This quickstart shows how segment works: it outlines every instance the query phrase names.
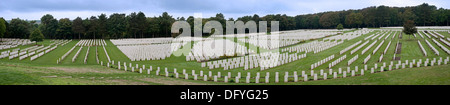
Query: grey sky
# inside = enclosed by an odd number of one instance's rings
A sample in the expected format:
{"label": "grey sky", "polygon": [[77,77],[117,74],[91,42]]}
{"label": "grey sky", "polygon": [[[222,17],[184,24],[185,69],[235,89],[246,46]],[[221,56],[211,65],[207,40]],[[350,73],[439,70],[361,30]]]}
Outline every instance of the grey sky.
{"label": "grey sky", "polygon": [[361,9],[366,7],[383,5],[390,6],[415,6],[425,2],[438,7],[449,8],[449,0],[2,0],[0,3],[0,17],[3,17],[8,20],[18,17],[22,19],[37,20],[45,14],[51,14],[56,18],[68,18],[73,19],[78,16],[85,18],[94,15],[96,16],[103,12],[108,15],[112,13],[124,13],[128,14],[132,12],[136,12],[141,11],[145,13],[147,17],[158,16],[163,12],[167,12],[175,17],[185,17],[192,16],[196,13],[202,13],[204,18],[213,16],[217,13],[223,13],[226,18],[235,18],[247,15],[259,14],[261,16],[269,14],[286,14],[290,16],[328,11],[335,11],[353,9]]}

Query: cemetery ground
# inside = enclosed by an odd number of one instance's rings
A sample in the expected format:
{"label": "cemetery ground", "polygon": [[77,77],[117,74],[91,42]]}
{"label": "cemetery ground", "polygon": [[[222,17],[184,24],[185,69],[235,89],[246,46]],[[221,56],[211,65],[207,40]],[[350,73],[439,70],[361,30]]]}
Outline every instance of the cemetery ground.
{"label": "cemetery ground", "polygon": [[[381,42],[383,40],[378,40],[372,47],[367,47],[375,40],[367,39],[371,41],[353,54],[349,52],[362,44],[359,44],[342,54],[338,52],[378,32],[384,33],[376,30],[350,40],[346,40],[342,43],[318,53],[308,52],[305,58],[272,68],[261,71],[259,67],[247,70],[245,70],[241,67],[230,70],[223,70],[223,68],[218,68],[210,69],[201,67],[201,63],[194,61],[187,61],[185,56],[176,57],[173,55],[163,60],[132,61],[116,46],[109,40],[105,40],[106,54],[102,46],[91,46],[88,52],[88,47],[83,47],[77,46],[61,61],[57,65],[57,60],[75,46],[81,40],[73,40],[40,57],[35,60],[31,61],[29,57],[23,60],[16,58],[12,59],[4,58],[0,59],[0,84],[3,85],[450,85],[450,73],[448,70],[449,65],[445,64],[423,67],[419,67],[409,68],[409,64],[405,69],[397,69],[389,71],[386,66],[384,72],[381,72],[379,67],[385,62],[388,66],[392,60],[396,65],[398,61],[393,61],[393,59],[397,41],[402,43],[401,53],[394,55],[400,58],[402,63],[406,60],[432,59],[441,57],[444,59],[450,55],[432,41],[433,37],[429,38],[421,31],[418,32],[425,35],[423,38],[418,35],[416,37],[403,35],[401,40],[398,36],[400,31],[393,31],[385,32],[387,37],[376,53],[372,53]],[[284,78],[285,72],[289,72],[290,76],[295,71],[300,74],[304,71],[309,75],[311,70],[311,65],[321,60],[335,54],[335,58],[313,69],[315,73],[319,73],[319,70],[324,70],[323,72],[328,73],[328,64],[347,54],[346,58],[332,68],[335,73],[341,67],[343,71],[347,71],[347,67],[363,69],[365,64],[363,64],[365,58],[370,55],[373,56],[367,61],[368,68],[363,75],[358,71],[354,77],[348,72],[344,79],[342,74],[337,74],[338,78],[333,79],[333,75],[328,75],[327,80],[322,80],[323,75],[318,75],[319,80],[312,80],[313,76],[308,75],[308,81],[303,81],[303,77],[298,77],[298,82],[294,82],[294,77],[289,77],[289,82],[283,82]],[[233,77],[228,79],[228,83],[223,82],[225,77],[218,78],[218,82],[213,82],[213,77],[207,77],[207,81],[203,81],[203,76],[198,77],[195,81],[193,76],[189,75],[188,80],[184,79],[184,75],[180,74],[179,78],[175,78],[174,69],[180,72],[185,68],[186,73],[191,74],[191,70],[195,70],[196,75],[201,71],[207,75],[211,70],[214,76],[220,71],[224,77],[229,71]],[[140,67],[145,64],[147,69],[152,65],[153,69],[149,75],[145,69],[140,74],[137,68],[132,73],[130,67],[126,72],[123,67],[119,70],[117,65],[118,61],[128,63],[132,63],[133,68],[137,63]],[[251,77],[255,77],[258,72],[262,75],[259,83],[255,83],[255,78],[251,78],[250,83],[246,83],[245,77],[247,73],[251,73]],[[36,44],[47,46],[54,42],[50,38]],[[436,55],[430,47],[426,44],[425,40],[429,41],[434,48],[438,51],[440,55]],[[316,39],[303,41],[297,44],[303,44],[315,41],[321,41],[325,38]],[[268,71],[270,74],[269,83],[264,83],[264,77]],[[358,54],[359,58],[348,66],[347,62]],[[234,78],[239,72],[241,76],[240,83],[235,83]],[[425,57],[417,42],[420,41],[427,55]],[[111,63],[111,67],[106,67],[108,60],[108,55],[115,64]],[[376,71],[378,73],[371,73],[370,68],[374,68],[374,64],[378,64]],[[275,84],[275,72],[279,72],[279,82]],[[249,48],[250,44],[234,40],[236,42]],[[22,49],[36,45],[30,44],[17,47]],[[75,63],[71,61],[81,47],[81,50],[76,58]],[[449,38],[450,34],[446,32],[437,32]],[[164,70],[166,66],[170,74],[166,78]],[[155,73],[158,66],[161,70],[158,76]],[[369,48],[366,53],[361,53],[365,48]],[[86,65],[83,61],[88,53]],[[10,50],[15,48],[0,50],[0,52]],[[382,62],[379,62],[379,58],[383,54]],[[296,45],[289,45],[279,49],[290,47]],[[441,44],[448,48],[443,42],[437,41]],[[386,55],[382,53],[387,48]],[[392,44],[386,46],[390,40]],[[392,37],[395,33],[393,32],[397,32],[396,36]],[[98,51],[98,63],[96,56]],[[103,65],[99,64],[103,61]]]}
{"label": "cemetery ground", "polygon": [[360,76],[344,78],[324,80],[315,81],[279,83],[272,83],[264,84],[266,83],[255,84],[235,83],[213,82],[208,81],[188,80],[163,77],[164,76],[146,75],[122,71],[118,71],[114,69],[106,68],[95,65],[81,67],[77,66],[60,66],[52,67],[44,66],[36,67],[36,65],[18,64],[4,64],[6,63],[0,65],[0,77],[1,85],[412,85],[435,85],[450,84],[448,78],[450,72],[447,70],[450,66],[450,65],[445,65],[397,70],[386,72],[364,75],[366,76]]}

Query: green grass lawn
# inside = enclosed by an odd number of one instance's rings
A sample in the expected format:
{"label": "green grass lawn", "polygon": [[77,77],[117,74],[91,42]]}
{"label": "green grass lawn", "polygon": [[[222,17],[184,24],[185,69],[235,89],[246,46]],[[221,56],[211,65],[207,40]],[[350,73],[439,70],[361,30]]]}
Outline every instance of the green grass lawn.
{"label": "green grass lawn", "polygon": [[[202,70],[206,75],[210,70],[214,76],[220,71],[223,77],[229,72],[233,75],[231,81],[240,71],[242,78],[239,80],[245,82],[245,77],[249,71],[253,77],[259,72],[261,76],[260,82],[263,82],[266,72],[270,72],[270,85],[278,84],[282,85],[313,84],[342,84],[363,85],[414,84],[449,84],[450,75],[445,69],[448,65],[435,66],[431,67],[411,68],[397,70],[378,73],[370,74],[370,69],[364,73],[367,75],[347,78],[331,79],[333,75],[329,75],[327,80],[311,81],[312,77],[309,76],[310,81],[304,82],[293,82],[293,77],[289,78],[290,83],[282,83],[285,72],[289,72],[290,76],[294,70],[300,75],[302,70],[309,74],[311,70],[310,66],[315,63],[331,55],[335,55],[335,58],[314,69],[315,74],[322,70],[328,73],[328,63],[329,63],[344,55],[348,55],[346,59],[342,61],[332,68],[335,72],[341,67],[345,72],[348,66],[353,70],[356,65],[361,69],[364,67],[363,61],[369,54],[372,55],[371,59],[367,62],[368,68],[374,67],[374,63],[380,66],[384,61],[388,65],[393,60],[396,44],[398,41],[402,43],[402,53],[395,55],[401,57],[402,63],[405,60],[433,58],[450,56],[446,53],[427,37],[423,38],[419,36],[416,38],[404,35],[402,39],[397,38],[400,31],[398,31],[396,37],[392,38],[393,32],[385,41],[375,54],[372,54],[373,50],[381,43],[381,39],[365,53],[361,55],[362,50],[368,47],[374,40],[370,40],[368,44],[364,46],[354,54],[349,54],[355,47],[342,54],[338,54],[341,50],[367,37],[381,31],[375,31],[350,40],[345,40],[344,43],[315,54],[311,52],[307,53],[307,57],[299,60],[266,70],[260,71],[260,67],[244,71],[243,67],[230,70],[223,70],[223,68],[214,69],[202,68],[200,63],[193,61],[185,61],[185,56],[172,56],[163,60],[141,61],[132,61],[107,39],[105,47],[106,51],[111,59],[116,63],[111,69],[96,63],[96,48],[98,51],[98,57],[105,65],[108,61],[104,50],[102,46],[91,46],[89,51],[87,65],[83,61],[87,53],[88,46],[83,47],[75,62],[71,60],[80,47],[76,47],[60,64],[56,63],[57,59],[70,50],[79,40],[74,40],[63,46],[58,46],[58,48],[33,61],[29,58],[22,60],[15,59],[9,60],[8,58],[0,59],[1,66],[0,70],[1,74],[0,84],[96,84],[100,85],[107,84],[188,84],[237,84],[235,83],[212,82],[212,78],[208,78],[209,81],[203,81],[203,76],[196,81],[190,76],[188,80],[174,78],[174,73],[169,74],[170,77],[164,77],[164,68],[167,68],[170,73],[176,68],[180,74],[184,68],[188,74],[192,74],[191,70],[195,70],[197,75]],[[116,69],[118,60],[122,65],[125,61],[128,67],[130,62],[134,68],[137,63],[141,67],[145,64],[147,70],[151,65],[154,69],[149,76],[144,69],[143,74],[139,74],[136,68],[134,74],[129,67],[127,71]],[[442,55],[435,55],[424,40],[428,40]],[[377,61],[389,42],[392,41],[381,63]],[[424,56],[416,41],[420,41],[427,52],[428,56]],[[358,54],[359,58],[349,66],[347,65],[347,61]],[[275,72],[280,72],[280,83],[274,83]],[[248,47],[253,45],[239,41],[233,40],[237,43]],[[155,76],[156,67],[161,67],[160,76]],[[49,39],[37,44],[41,44],[48,45],[52,43]],[[299,44],[309,43],[315,40],[307,40]],[[34,45],[26,45],[18,47],[22,48],[26,48]],[[177,50],[182,53],[191,49]],[[441,32],[445,36],[450,36],[448,33]],[[263,48],[262,52],[269,51]],[[223,78],[219,78],[218,81],[223,81]],[[184,79],[184,74],[179,76]],[[44,77],[46,76],[58,76],[56,77]],[[299,81],[304,80],[300,76]],[[251,78],[251,82],[256,81]],[[237,83],[241,85],[246,83]],[[450,48],[448,45],[444,47]],[[319,79],[323,78],[319,75]],[[342,73],[337,76],[342,76]],[[316,40],[323,40],[321,38]],[[7,49],[2,51],[11,50]]]}
{"label": "green grass lawn", "polygon": [[255,84],[237,83],[209,82],[202,81],[178,79],[152,75],[145,75],[117,70],[95,65],[90,65],[81,67],[77,66],[66,66],[44,67],[38,67],[27,65],[21,65],[4,63],[0,65],[0,85],[230,85],[228,84],[235,85],[331,85],[329,84],[338,85],[450,85],[450,73],[447,69],[450,65],[446,65],[427,67],[404,69],[390,71],[371,74],[366,74],[362,76],[351,77],[335,79],[312,81],[303,82],[273,83],[264,84],[266,83]]}

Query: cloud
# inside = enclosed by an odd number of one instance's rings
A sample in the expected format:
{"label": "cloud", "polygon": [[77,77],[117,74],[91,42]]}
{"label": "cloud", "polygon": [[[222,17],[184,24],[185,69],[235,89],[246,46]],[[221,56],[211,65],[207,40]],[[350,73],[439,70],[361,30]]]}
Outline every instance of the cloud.
{"label": "cloud", "polygon": [[228,18],[235,18],[247,15],[259,14],[261,16],[269,14],[286,14],[292,16],[301,14],[305,14],[329,11],[335,11],[353,9],[359,9],[371,6],[377,6],[381,5],[392,6],[413,6],[418,5],[424,2],[440,7],[449,8],[448,1],[444,0],[430,0],[426,1],[420,0],[338,0],[340,1],[332,0],[3,0],[0,3],[0,16],[9,19],[19,17],[23,19],[36,20],[46,14],[51,14],[58,18],[68,18],[73,19],[79,16],[83,18],[98,15],[101,13],[105,13],[108,15],[112,13],[128,13],[142,11],[149,17],[154,16],[158,16],[163,12],[167,12],[175,17],[186,17],[191,16],[195,13],[203,13],[203,17],[210,17],[215,16],[216,13],[223,13]]}

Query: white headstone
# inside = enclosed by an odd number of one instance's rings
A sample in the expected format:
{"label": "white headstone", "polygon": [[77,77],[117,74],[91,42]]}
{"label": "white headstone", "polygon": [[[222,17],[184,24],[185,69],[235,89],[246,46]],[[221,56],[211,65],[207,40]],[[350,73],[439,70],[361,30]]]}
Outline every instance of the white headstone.
{"label": "white headstone", "polygon": [[320,75],[323,75],[324,73],[322,68],[320,71]]}
{"label": "white headstone", "polygon": [[194,80],[197,80],[197,75],[194,75]]}
{"label": "white headstone", "polygon": [[278,83],[279,81],[279,73],[277,72],[275,72],[275,83]]}
{"label": "white headstone", "polygon": [[306,74],[304,77],[304,81],[308,81],[308,78]]}
{"label": "white headstone", "polygon": [[364,71],[365,70],[361,69],[361,75],[364,75]]}
{"label": "white headstone", "polygon": [[318,80],[317,75],[318,74],[314,74],[314,80]]}
{"label": "white headstone", "polygon": [[333,78],[337,78],[337,73],[335,71],[333,74]]}
{"label": "white headstone", "polygon": [[218,72],[217,75],[218,78],[221,78],[221,72]]}
{"label": "white headstone", "polygon": [[338,73],[341,74],[342,74],[342,70],[343,69],[339,68]]}
{"label": "white headstone", "polygon": [[343,76],[345,79],[346,75],[346,71],[343,71]]}
{"label": "white headstone", "polygon": [[203,71],[200,71],[200,76],[203,76]]}
{"label": "white headstone", "polygon": [[217,82],[217,76],[212,77],[214,78],[214,82]]}
{"label": "white headstone", "polygon": [[209,71],[208,75],[210,76],[208,77],[212,77],[212,71]]}
{"label": "white headstone", "polygon": [[351,76],[355,76],[355,71],[353,69],[351,72]]}
{"label": "white headstone", "polygon": [[228,76],[225,76],[224,78],[224,82],[226,82],[227,84],[228,80]]}

